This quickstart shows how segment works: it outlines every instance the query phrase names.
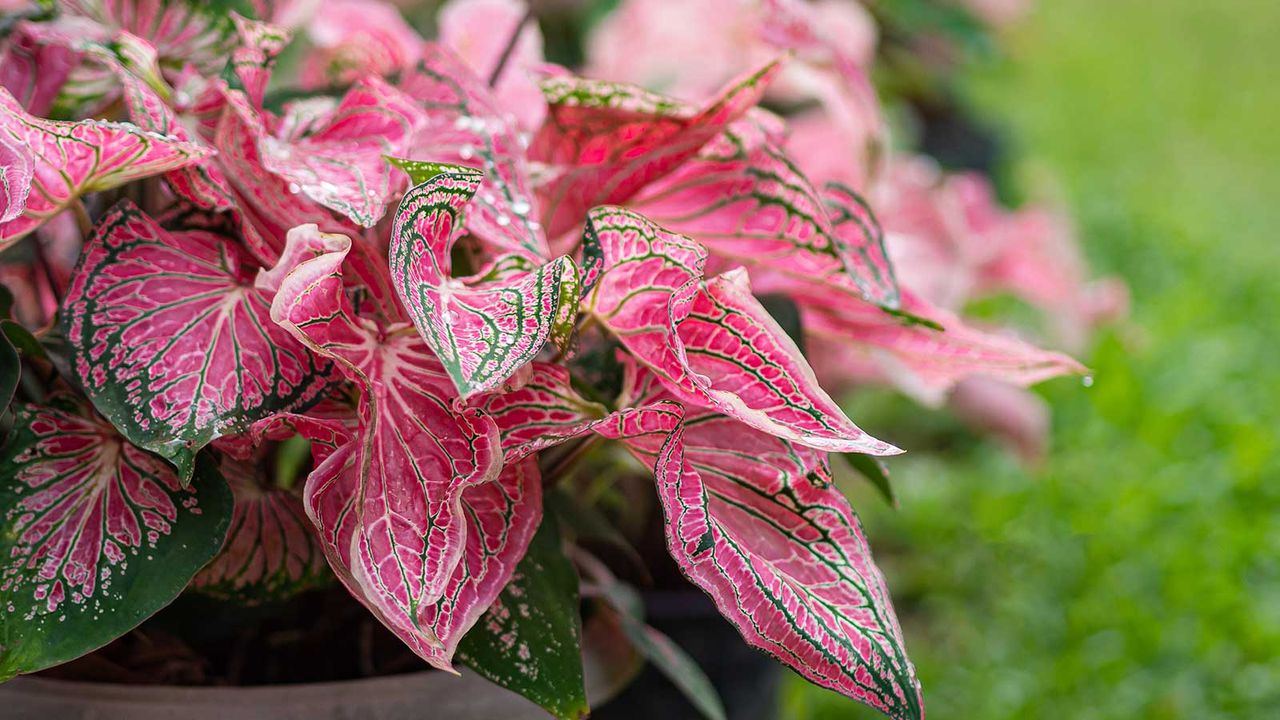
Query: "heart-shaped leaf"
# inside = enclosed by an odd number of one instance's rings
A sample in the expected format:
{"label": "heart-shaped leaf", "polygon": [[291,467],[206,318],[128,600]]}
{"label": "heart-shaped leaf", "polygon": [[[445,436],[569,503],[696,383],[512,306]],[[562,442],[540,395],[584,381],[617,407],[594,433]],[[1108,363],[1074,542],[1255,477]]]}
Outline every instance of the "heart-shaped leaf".
{"label": "heart-shaped leaf", "polygon": [[303,591],[332,581],[315,527],[306,515],[300,496],[283,488],[271,486],[265,457],[260,452],[243,459],[224,453],[219,470],[230,486],[234,496],[234,507],[226,542],[219,554],[194,577],[191,587],[207,595],[248,605],[285,599]]}
{"label": "heart-shaped leaf", "polygon": [[969,376],[985,376],[1024,386],[1062,375],[1082,373],[1085,368],[1067,355],[1038,348],[1014,335],[985,331],[967,324],[952,312],[931,305],[908,291],[903,291],[902,309],[913,316],[929,320],[933,326],[888,314],[876,306],[858,300],[834,302],[831,296],[797,287],[793,294],[801,308],[806,331],[819,335],[872,360],[904,391],[928,403],[938,404],[956,383]]}
{"label": "heart-shaped leaf", "polygon": [[541,514],[540,487],[535,465],[510,466],[500,476],[501,456],[496,425],[479,410],[455,411],[456,396],[449,377],[410,324],[382,326],[356,316],[344,289],[342,263],[352,245],[347,237],[319,233],[313,225],[293,230],[281,265],[260,279],[265,283],[279,283],[271,317],[319,354],[333,358],[361,390],[358,436],[325,459],[308,478],[304,500],[308,513],[319,529],[330,564],[349,590],[419,655],[435,666],[449,670],[455,644],[502,590],[533,533]]}
{"label": "heart-shaped leaf", "polygon": [[664,227],[703,242],[714,255],[770,269],[822,287],[890,307],[898,307],[898,289],[878,225],[862,199],[843,186],[830,186],[820,195],[771,137],[762,117],[749,115],[736,122],[671,174],[649,185],[629,206]]}
{"label": "heart-shaped leaf", "polygon": [[184,488],[169,465],[131,444],[104,421],[56,408],[27,406],[18,409],[15,430],[0,452],[0,506],[3,510],[0,559],[0,679],[38,670],[81,656],[118,637],[170,602],[222,545],[232,512],[232,495],[212,464],[202,458],[192,483]]}
{"label": "heart-shaped leaf", "polygon": [[[921,698],[883,578],[875,564],[855,514],[832,482],[824,453],[755,431],[728,417],[710,411],[686,408],[682,422],[673,432],[631,436],[625,443],[639,458],[653,467],[667,522],[668,549],[692,581],[710,594],[722,614],[739,629],[749,643],[771,653],[813,682],[842,692],[896,718],[922,718]],[[665,396],[632,370],[628,385],[649,387],[629,391],[647,402],[661,401]]]}
{"label": "heart-shaped leaf", "polygon": [[467,227],[481,242],[488,255],[517,254],[537,262],[550,255],[545,234],[540,224],[525,151],[527,141],[523,139],[509,114],[502,109],[487,84],[448,49],[429,43],[424,50],[422,62],[401,77],[398,87],[422,104],[427,116],[414,155],[415,159],[480,167],[485,175],[484,187],[477,195],[467,219]]}
{"label": "heart-shaped leaf", "polygon": [[85,247],[64,302],[66,329],[76,375],[97,408],[133,442],[174,462],[184,482],[190,475],[196,453],[213,438],[246,430],[252,422],[277,412],[302,408],[319,399],[329,382],[327,367],[270,320],[270,296],[252,286],[258,266],[235,241],[206,231],[168,232],[126,200],[105,214]]}
{"label": "heart-shaped leaf", "polygon": [[[464,211],[475,194],[482,177],[479,172],[457,167],[439,173],[409,191],[396,212],[389,253],[393,283],[416,327],[447,370],[463,400],[497,386],[533,359],[553,335],[566,339],[576,314],[579,296],[577,267],[566,256],[532,269],[521,257],[511,257],[513,270],[485,271],[473,278],[459,281],[451,277],[451,250],[464,229]],[[503,268],[501,260],[492,267]]]}

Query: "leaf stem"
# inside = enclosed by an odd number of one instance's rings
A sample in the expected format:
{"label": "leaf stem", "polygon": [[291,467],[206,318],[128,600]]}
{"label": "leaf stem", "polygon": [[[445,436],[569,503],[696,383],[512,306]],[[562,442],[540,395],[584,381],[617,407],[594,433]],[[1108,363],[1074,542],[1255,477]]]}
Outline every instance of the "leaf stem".
{"label": "leaf stem", "polygon": [[495,87],[512,55],[525,25],[533,18],[533,11],[530,7],[516,25],[497,63],[488,80],[488,87]]}
{"label": "leaf stem", "polygon": [[79,229],[83,239],[86,243],[93,229],[93,223],[82,200],[77,197],[71,204],[71,209],[74,215]]}

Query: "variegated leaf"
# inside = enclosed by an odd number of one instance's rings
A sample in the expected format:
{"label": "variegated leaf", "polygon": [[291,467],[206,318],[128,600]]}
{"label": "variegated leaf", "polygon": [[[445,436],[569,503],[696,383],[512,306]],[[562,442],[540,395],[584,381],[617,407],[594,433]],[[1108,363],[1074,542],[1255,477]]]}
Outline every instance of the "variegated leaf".
{"label": "variegated leaf", "polygon": [[[124,63],[108,58],[123,87],[123,99],[131,120],[144,130],[169,136],[198,145],[203,145],[184,125],[165,99],[164,93],[171,92],[167,85],[157,85],[136,73]],[[235,200],[220,167],[213,157],[206,157],[187,166],[166,173],[165,177],[174,193],[202,209],[215,210],[231,210],[235,205]],[[145,41],[123,32],[117,40],[136,47]]]}
{"label": "variegated leaf", "polygon": [[484,186],[477,195],[467,219],[467,229],[483,242],[490,255],[517,254],[536,261],[549,256],[546,236],[540,224],[525,155],[526,140],[522,138],[511,117],[500,108],[490,88],[450,51],[429,43],[418,66],[403,75],[398,86],[423,105],[427,114],[426,126],[421,130],[413,158],[429,161],[479,166],[487,176]]}
{"label": "variegated leaf", "polygon": [[26,208],[33,178],[34,162],[27,147],[6,134],[0,134],[0,180],[3,184],[3,195],[4,205],[0,212],[0,223],[7,223],[21,216]]}
{"label": "variegated leaf", "polygon": [[682,401],[714,408],[762,431],[824,450],[889,455],[901,451],[860,431],[819,385],[813,372],[795,344],[752,296],[744,271],[731,272],[703,282],[700,274],[706,251],[688,239],[668,233],[636,214],[616,208],[598,208],[590,213],[587,231],[588,256],[598,253],[590,247],[598,244],[599,268],[588,267],[584,275],[595,283],[585,307],[641,362],[651,368]]}
{"label": "variegated leaf", "polygon": [[[687,576],[711,595],[721,613],[737,627],[749,643],[770,653],[812,681],[841,692],[897,718],[922,718],[921,697],[883,577],[874,563],[857,517],[832,482],[825,454],[760,432],[716,412],[687,408],[682,423],[672,432],[635,435],[626,440],[627,447],[654,470],[667,522],[668,548]],[[640,372],[630,371],[629,393],[650,404],[664,398]]]}
{"label": "variegated leaf", "polygon": [[769,83],[782,66],[775,60],[736,79],[700,110],[630,85],[567,77],[549,78],[542,85],[550,106],[548,118],[530,146],[530,158],[548,166],[551,176],[540,191],[549,235],[555,237],[582,224],[586,211],[595,205],[625,202],[650,183],[671,172],[698,153],[703,146],[759,101]]}
{"label": "variegated leaf", "polygon": [[221,70],[226,57],[236,43],[235,29],[228,11],[237,6],[235,2],[201,2],[194,0],[57,0],[58,9],[65,15],[89,18],[112,31],[126,31],[142,38],[155,47],[164,65],[178,69],[189,63],[202,74],[214,74]]}
{"label": "variegated leaf", "polygon": [[27,148],[33,160],[33,174],[31,190],[23,215],[0,225],[0,249],[8,247],[52,216],[66,209],[84,193],[106,190],[138,179],[186,166],[204,157],[209,151],[172,137],[146,132],[130,124],[87,120],[76,122],[57,122],[35,117],[25,112],[8,92],[0,90],[0,133],[11,143]]}
{"label": "variegated leaf", "polygon": [[252,422],[279,411],[299,409],[317,400],[329,383],[327,367],[270,320],[270,296],[252,287],[258,266],[234,240],[204,231],[169,233],[126,200],[103,216],[86,246],[64,302],[64,315],[76,375],[97,408],[133,442],[174,462],[184,482],[190,475],[196,453],[213,438],[246,430]]}
{"label": "variegated leaf", "polygon": [[230,486],[234,496],[234,505],[226,542],[219,554],[194,577],[191,587],[207,595],[248,605],[284,599],[305,590],[321,586],[332,580],[315,527],[306,515],[300,496],[292,491],[272,486],[264,465],[267,458],[259,453],[244,460],[224,454],[219,469]]}
{"label": "variegated leaf", "polygon": [[749,116],[733,124],[685,164],[647,187],[629,206],[664,227],[703,242],[713,254],[780,272],[837,292],[866,299],[888,307],[898,307],[898,289],[878,224],[861,198],[843,186],[829,186],[821,195],[770,137],[764,118]]}
{"label": "variegated leaf", "polygon": [[184,488],[169,465],[124,440],[107,422],[62,409],[28,406],[18,409],[16,427],[0,453],[0,559],[0,680],[70,660],[110,642],[170,602],[222,545],[232,511],[232,495],[212,464],[202,459],[193,482]]}
{"label": "variegated leaf", "polygon": [[578,720],[589,715],[584,680],[577,573],[562,550],[562,539],[554,516],[548,515],[543,521],[506,587],[458,646],[458,658],[480,675],[537,703],[555,717],[565,720]]}
{"label": "variegated leaf", "polygon": [[325,459],[308,479],[304,501],[309,515],[318,527],[331,566],[350,591],[419,655],[437,667],[448,668],[453,645],[500,591],[537,524],[539,483],[515,467],[499,479],[501,460],[497,428],[480,410],[455,411],[453,384],[411,324],[381,326],[356,316],[344,289],[342,264],[352,244],[347,237],[317,233],[314,226],[292,231],[284,261],[300,261],[291,268],[279,266],[259,279],[278,286],[271,317],[319,354],[333,358],[362,389],[359,435]]}
{"label": "variegated leaf", "polygon": [[364,227],[371,227],[384,214],[393,190],[391,169],[384,160],[384,155],[401,155],[408,151],[418,128],[425,122],[424,113],[408,96],[377,77],[369,77],[360,81],[345,94],[337,107],[314,118],[305,117],[298,109],[307,107],[296,103],[282,119],[280,132],[259,138],[259,151],[264,167],[288,183],[289,192],[300,192],[322,205],[338,212]]}
{"label": "variegated leaf", "polygon": [[595,424],[604,420],[609,413],[606,407],[583,398],[572,388],[568,370],[562,366],[548,363],[534,362],[530,378],[518,389],[486,395],[478,405],[493,418],[499,429],[504,456],[507,462],[514,462],[589,432]]}
{"label": "variegated leaf", "polygon": [[800,306],[806,331],[826,338],[876,363],[887,378],[906,392],[930,404],[940,404],[946,392],[962,379],[972,376],[986,376],[1017,385],[1031,385],[1060,375],[1084,373],[1085,368],[1069,356],[1041,349],[1015,336],[973,327],[951,312],[931,305],[906,290],[902,296],[902,309],[914,317],[928,319],[934,326],[888,314],[876,306],[860,301],[832,303],[832,296],[797,288],[793,295]]}
{"label": "variegated leaf", "polygon": [[451,250],[464,229],[464,214],[483,178],[479,172],[455,166],[437,174],[409,191],[401,202],[393,224],[389,255],[393,283],[414,323],[447,371],[463,400],[494,388],[531,361],[553,335],[566,339],[576,316],[579,296],[577,267],[565,256],[535,268],[516,256],[513,271],[486,273],[464,280],[451,278]]}

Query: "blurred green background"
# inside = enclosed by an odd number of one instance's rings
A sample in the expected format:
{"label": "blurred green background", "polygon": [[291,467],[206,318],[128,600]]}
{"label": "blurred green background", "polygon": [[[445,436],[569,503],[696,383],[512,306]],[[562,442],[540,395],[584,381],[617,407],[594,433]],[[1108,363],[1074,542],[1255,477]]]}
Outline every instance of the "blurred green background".
{"label": "blurred green background", "polygon": [[[1053,448],[1045,466],[1027,472],[988,441],[954,442],[941,454],[910,454],[890,464],[902,507],[894,512],[854,479],[847,485],[890,583],[932,718],[1280,718],[1280,388],[1280,1],[1261,0],[1040,0],[1037,10],[1006,37],[1008,58],[966,70],[963,94],[980,117],[997,124],[1012,146],[1001,183],[1014,191],[1051,185],[1074,212],[1096,273],[1121,275],[1131,283],[1133,308],[1130,323],[1103,335],[1085,360],[1095,371],[1094,387],[1063,379],[1040,388],[1054,407]],[[867,429],[920,426],[919,432],[957,435],[946,419],[885,396],[856,397],[852,415]],[[785,715],[792,718],[872,718],[881,716],[793,677],[786,688]]]}

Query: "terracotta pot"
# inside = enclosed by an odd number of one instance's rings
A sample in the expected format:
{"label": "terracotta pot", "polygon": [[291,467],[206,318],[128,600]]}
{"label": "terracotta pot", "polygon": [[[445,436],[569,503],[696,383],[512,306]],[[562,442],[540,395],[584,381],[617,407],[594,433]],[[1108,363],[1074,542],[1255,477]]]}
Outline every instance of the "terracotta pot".
{"label": "terracotta pot", "polygon": [[330,683],[235,687],[176,687],[73,682],[30,677],[16,678],[0,687],[0,719],[115,720],[357,720],[493,720],[544,720],[548,715],[534,704],[465,670],[461,678],[437,671]]}

